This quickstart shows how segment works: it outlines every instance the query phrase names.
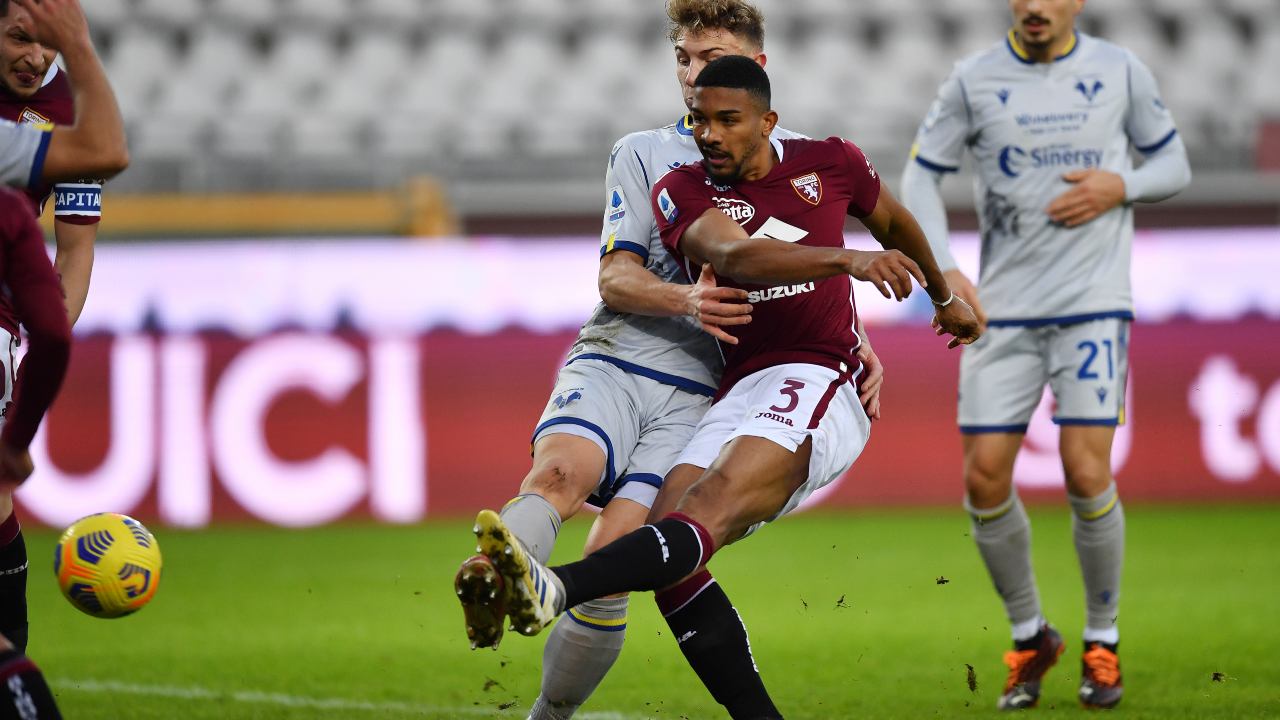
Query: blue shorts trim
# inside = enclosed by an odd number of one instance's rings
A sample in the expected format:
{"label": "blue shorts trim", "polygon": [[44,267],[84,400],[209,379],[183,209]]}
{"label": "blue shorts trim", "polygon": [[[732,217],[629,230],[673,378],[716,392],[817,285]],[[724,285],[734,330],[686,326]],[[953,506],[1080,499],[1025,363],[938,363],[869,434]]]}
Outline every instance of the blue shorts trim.
{"label": "blue shorts trim", "polygon": [[960,425],[959,427],[961,434],[1002,433],[1025,433],[1029,424],[1023,424],[993,425]]}
{"label": "blue shorts trim", "polygon": [[626,473],[620,479],[619,488],[630,482],[637,482],[649,485],[661,489],[663,482],[663,477],[656,474],[648,473]]}
{"label": "blue shorts trim", "polygon": [[1064,418],[1054,417],[1053,422],[1058,425],[1073,426],[1107,426],[1114,427],[1119,425],[1119,418]]}
{"label": "blue shorts trim", "polygon": [[1003,319],[992,319],[987,322],[989,327],[1039,327],[1051,325],[1069,325],[1101,319],[1116,318],[1127,320],[1133,320],[1134,316],[1131,310],[1118,310],[1045,318]]}
{"label": "blue shorts trim", "polygon": [[681,377],[650,369],[643,366],[598,353],[586,353],[574,357],[568,361],[566,365],[582,360],[598,360],[612,364],[630,373],[651,379],[663,384],[673,386],[691,393],[712,397],[716,395],[716,388]]}
{"label": "blue shorts trim", "polygon": [[661,489],[663,481],[663,477],[650,473],[625,473],[607,487],[589,496],[585,503],[602,509],[612,500],[623,487],[632,482],[636,482],[648,485]]}
{"label": "blue shorts trim", "polygon": [[615,484],[614,453],[612,443],[606,432],[599,426],[584,419],[573,417],[556,417],[547,420],[535,428],[531,442],[535,442],[541,432],[550,427],[558,425],[574,425],[588,429],[600,437],[606,448],[606,474],[605,483],[607,487],[611,487]]}

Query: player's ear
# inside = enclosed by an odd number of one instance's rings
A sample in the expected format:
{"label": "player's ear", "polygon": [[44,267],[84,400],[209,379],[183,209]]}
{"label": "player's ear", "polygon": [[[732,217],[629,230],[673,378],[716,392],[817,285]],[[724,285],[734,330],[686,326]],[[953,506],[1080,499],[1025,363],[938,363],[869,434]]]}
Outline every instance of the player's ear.
{"label": "player's ear", "polygon": [[778,122],[778,114],[772,110],[768,110],[763,117],[763,129],[766,136],[770,135],[773,130],[776,126]]}
{"label": "player's ear", "polygon": [[753,56],[752,55],[752,59],[763,68],[765,68],[767,61],[767,57],[765,53],[761,52]]}

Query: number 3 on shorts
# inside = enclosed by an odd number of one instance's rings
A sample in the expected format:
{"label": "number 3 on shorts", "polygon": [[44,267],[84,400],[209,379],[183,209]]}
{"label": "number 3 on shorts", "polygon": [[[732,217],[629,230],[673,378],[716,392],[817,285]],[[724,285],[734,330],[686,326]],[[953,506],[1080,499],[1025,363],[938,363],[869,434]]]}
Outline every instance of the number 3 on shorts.
{"label": "number 3 on shorts", "polygon": [[781,394],[790,398],[785,407],[778,405],[772,406],[770,410],[780,413],[787,413],[795,409],[801,401],[797,392],[805,387],[805,383],[801,381],[793,379],[787,379],[784,383],[784,387],[779,390]]}

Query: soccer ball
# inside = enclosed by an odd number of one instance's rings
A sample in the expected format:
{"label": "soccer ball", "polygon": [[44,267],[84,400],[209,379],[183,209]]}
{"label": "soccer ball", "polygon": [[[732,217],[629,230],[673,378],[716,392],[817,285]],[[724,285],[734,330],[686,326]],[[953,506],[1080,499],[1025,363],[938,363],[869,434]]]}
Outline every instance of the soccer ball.
{"label": "soccer ball", "polygon": [[63,532],[55,550],[54,569],[62,594],[78,609],[94,617],[115,618],[133,613],[148,603],[154,596],[159,584],[162,560],[156,539],[141,523],[125,515],[113,513],[99,513],[79,519]]}

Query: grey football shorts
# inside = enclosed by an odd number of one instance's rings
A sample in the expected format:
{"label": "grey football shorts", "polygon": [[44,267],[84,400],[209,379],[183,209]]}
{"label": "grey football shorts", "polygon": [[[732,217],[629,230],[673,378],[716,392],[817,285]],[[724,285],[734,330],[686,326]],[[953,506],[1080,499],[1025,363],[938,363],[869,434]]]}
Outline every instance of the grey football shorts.
{"label": "grey football shorts", "polygon": [[552,433],[566,433],[592,440],[607,456],[606,466],[596,493],[588,502],[601,506],[617,496],[651,507],[664,478],[692,437],[695,428],[710,405],[711,399],[625,370],[603,360],[586,359],[573,362],[561,368],[549,401],[533,434],[533,441]]}
{"label": "grey football shorts", "polygon": [[1106,318],[1065,325],[990,327],[978,341],[964,348],[960,367],[958,423],[963,433],[1002,432],[1024,432],[1048,384],[1056,401],[1053,421],[1060,425],[1093,425],[1114,426],[1123,423],[1125,390],[1128,368],[1129,319]]}

